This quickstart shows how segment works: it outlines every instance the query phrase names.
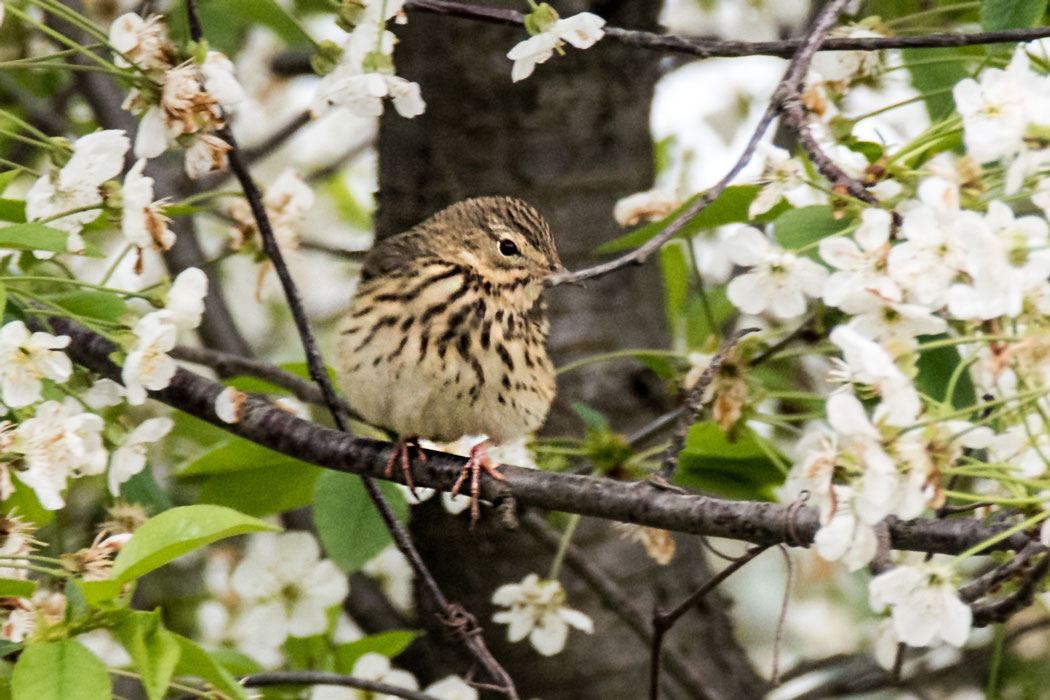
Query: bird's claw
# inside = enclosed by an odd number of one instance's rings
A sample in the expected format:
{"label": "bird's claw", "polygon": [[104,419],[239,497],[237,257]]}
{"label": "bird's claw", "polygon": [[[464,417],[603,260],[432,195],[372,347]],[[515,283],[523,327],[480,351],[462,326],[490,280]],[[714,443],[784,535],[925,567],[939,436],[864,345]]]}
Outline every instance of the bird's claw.
{"label": "bird's claw", "polygon": [[471,520],[470,529],[473,529],[480,516],[479,496],[480,492],[480,472],[484,471],[493,478],[502,481],[507,479],[497,470],[498,466],[488,457],[485,447],[486,443],[482,442],[472,448],[468,459],[450,492],[454,496],[459,495],[459,490],[469,475],[470,478],[470,500]]}

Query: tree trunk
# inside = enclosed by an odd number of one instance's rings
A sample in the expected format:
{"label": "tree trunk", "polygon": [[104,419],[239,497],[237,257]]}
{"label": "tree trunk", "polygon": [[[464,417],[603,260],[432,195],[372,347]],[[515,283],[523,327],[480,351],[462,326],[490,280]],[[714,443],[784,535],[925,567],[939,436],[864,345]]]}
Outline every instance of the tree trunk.
{"label": "tree trunk", "polygon": [[[506,51],[527,36],[523,29],[413,12],[406,27],[398,28],[397,73],[420,83],[428,108],[423,116],[407,121],[388,109],[381,122],[377,230],[381,238],[404,230],[454,201],[477,195],[502,194],[520,197],[536,206],[551,221],[563,263],[572,270],[594,261],[592,250],[620,233],[610,213],[617,198],[651,187],[653,179],[649,110],[659,56],[604,40],[584,52],[566,46],[566,56],[555,55],[524,82],[512,83]],[[523,698],[633,700],[647,696],[649,649],[568,570],[560,576],[569,592],[568,604],[594,617],[594,637],[573,631],[563,654],[542,658],[527,643],[507,644],[504,627],[491,624],[490,595],[499,584],[519,581],[530,571],[546,576],[552,553],[527,534],[500,529],[495,513],[484,519],[474,533],[467,532],[464,516],[452,524],[437,504],[414,508],[412,527],[424,557],[450,598],[461,602],[483,623],[487,640],[518,683]],[[667,347],[659,271],[653,264],[624,270],[580,287],[547,292],[552,317],[551,354],[557,366],[581,357],[632,347]],[[668,402],[639,364],[595,364],[558,377],[559,396],[545,429],[548,434],[581,434],[582,425],[569,406],[580,401],[607,414],[615,430],[625,432],[651,419]],[[679,541],[680,554],[668,567],[655,567],[638,546],[615,539],[606,523],[585,520],[573,542],[616,580],[644,609],[677,603],[708,575],[697,541]],[[758,697],[762,685],[734,643],[722,602],[712,599],[682,620],[669,637],[715,697]],[[422,680],[469,665],[459,648],[442,637],[425,594],[420,591],[421,623],[433,631],[424,643]],[[654,30],[659,2],[581,2],[558,3],[562,17],[590,9],[618,26]],[[688,690],[664,676],[669,698],[703,697],[696,688]]]}

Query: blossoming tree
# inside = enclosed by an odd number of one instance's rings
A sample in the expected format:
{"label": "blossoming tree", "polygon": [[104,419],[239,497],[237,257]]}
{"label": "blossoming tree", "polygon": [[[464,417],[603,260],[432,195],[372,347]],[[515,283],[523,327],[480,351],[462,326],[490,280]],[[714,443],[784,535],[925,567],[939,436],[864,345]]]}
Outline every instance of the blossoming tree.
{"label": "blossoming tree", "polygon": [[[794,42],[695,40],[611,22],[617,15],[531,2],[515,11],[440,0],[344,0],[328,4],[185,0],[161,14],[119,3],[0,2],[0,83],[11,97],[0,103],[0,498],[0,694],[14,698],[202,697],[425,698],[640,696],[713,698],[766,693],[805,698],[906,687],[946,697],[1029,695],[1047,653],[1046,577],[1050,561],[1047,319],[1050,315],[1050,60],[1046,53],[1045,2],[996,0],[918,8],[906,2],[824,3],[807,26],[787,8],[723,0],[683,21],[681,3],[668,3],[664,20],[727,31],[798,24]],[[429,23],[505,24],[495,54],[480,36],[463,50],[493,60],[500,84],[540,111],[556,68],[606,60],[613,76],[626,71],[603,47],[703,57],[772,54],[790,59],[745,69],[756,83],[661,136],[654,182],[611,196],[573,159],[571,187],[548,204],[585,208],[610,260],[555,277],[553,286],[621,275],[646,260],[661,281],[668,341],[561,359],[561,373],[621,378],[628,357],[664,409],[645,419],[618,416],[589,395],[568,396],[575,424],[492,452],[507,479],[482,483],[486,507],[480,533],[466,533],[468,500],[447,493],[478,436],[431,448],[410,489],[384,483],[390,435],[356,420],[332,388],[321,351],[357,277],[356,261],[371,239],[378,117],[380,206],[453,194],[430,182],[400,193],[390,172],[419,172],[384,149],[427,124],[427,102],[469,140],[477,123],[496,123],[501,109],[430,89],[442,72],[411,24],[430,13]],[[514,124],[536,149],[502,161],[525,174],[566,167],[571,142],[534,130],[515,101]],[[526,536],[542,551],[510,579],[476,563]],[[594,519],[616,524],[612,556],[590,556]],[[671,628],[690,625],[691,613],[705,618],[703,643],[678,643]],[[434,69],[399,75],[395,48]],[[722,582],[742,604],[731,616],[714,600]],[[769,575],[772,546],[784,551],[788,580]],[[746,58],[726,58],[702,78],[712,84]],[[433,160],[478,168],[469,148]],[[555,686],[526,669],[555,667],[564,658]],[[378,211],[380,235],[406,213]],[[616,79],[605,74],[590,89],[614,95]],[[487,89],[482,68],[456,74]],[[841,680],[845,657],[864,671]],[[778,116],[784,140],[766,134]]]}

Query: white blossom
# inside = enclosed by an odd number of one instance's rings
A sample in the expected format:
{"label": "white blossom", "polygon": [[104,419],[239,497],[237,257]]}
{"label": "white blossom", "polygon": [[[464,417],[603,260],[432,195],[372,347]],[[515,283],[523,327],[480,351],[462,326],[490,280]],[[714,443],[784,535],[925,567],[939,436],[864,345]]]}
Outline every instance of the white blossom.
{"label": "white blossom", "polygon": [[146,463],[146,452],[150,444],[156,442],[169,433],[174,425],[173,421],[166,417],[148,419],[139,425],[127,435],[123,444],[113,453],[108,475],[108,486],[112,495],[118,496],[120,485],[142,470]]}
{"label": "white blossom", "polygon": [[821,558],[827,561],[842,561],[849,571],[855,571],[867,565],[876,556],[878,543],[873,526],[856,515],[852,502],[854,494],[849,486],[833,486],[836,504],[833,516],[814,535],[814,549]]}
{"label": "white blossom", "polygon": [[848,313],[856,313],[866,311],[880,299],[899,302],[902,298],[902,290],[886,273],[886,261],[890,248],[889,240],[892,217],[889,211],[878,208],[866,208],[861,215],[861,224],[853,238],[834,236],[822,239],[819,244],[819,254],[828,264],[837,269],[827,280],[822,296],[826,304],[839,308]]}
{"label": "white blossom", "polygon": [[[769,211],[785,196],[791,200],[796,190],[806,187],[801,161],[791,157],[787,151],[767,143],[761,143],[758,148],[765,158],[762,175],[760,179],[761,189],[749,206],[747,218],[752,219]],[[798,207],[803,203],[793,201]]]}
{"label": "white blossom", "polygon": [[894,629],[900,641],[911,646],[922,647],[939,640],[960,648],[968,637],[972,620],[972,611],[960,598],[952,583],[954,572],[949,565],[933,561],[915,566],[899,566],[877,576],[869,585],[870,606],[878,612],[890,606]]}
{"label": "white blossom", "polygon": [[79,396],[89,408],[96,410],[120,404],[126,395],[126,389],[119,383],[106,378],[100,378],[94,382],[90,388]]}
{"label": "white blossom", "polygon": [[240,422],[242,417],[242,407],[247,395],[243,392],[231,387],[226,387],[216,398],[214,408],[216,415],[225,422],[231,424]]}
{"label": "white blossom", "polygon": [[65,382],[72,374],[72,364],[68,356],[60,350],[70,344],[70,336],[54,336],[45,332],[30,332],[22,321],[11,321],[0,329],[0,397],[5,405],[11,408],[21,408],[41,400],[42,378],[58,382]]}
{"label": "white blossom", "polygon": [[[827,51],[818,53],[813,59],[812,67],[828,81],[848,81],[866,78],[877,74],[882,67],[884,61],[881,51]],[[835,28],[827,35],[831,37],[857,39],[872,38],[879,38],[883,36],[864,26],[855,24]]]}
{"label": "white blossom", "polygon": [[173,281],[167,296],[167,304],[164,310],[158,312],[162,318],[181,330],[191,330],[199,326],[204,310],[204,299],[207,293],[208,281],[206,274],[200,268],[190,267],[179,273]]}
{"label": "white blossom", "polygon": [[855,329],[849,326],[837,326],[830,334],[829,339],[843,350],[843,360],[832,360],[837,369],[832,373],[832,379],[864,385],[871,388],[883,399],[875,414],[876,421],[896,426],[906,426],[915,421],[921,408],[921,403],[914,385],[903,373],[886,350],[877,343],[863,336]]}
{"label": "white blossom", "polygon": [[821,265],[807,258],[797,256],[774,245],[755,228],[744,226],[726,241],[727,254],[734,263],[751,268],[748,272],[737,276],[728,284],[727,293],[730,301],[740,310],[750,314],[757,314],[768,311],[778,318],[789,319],[800,315],[806,310],[806,297],[820,297],[828,273]]}
{"label": "white blossom", "polygon": [[[82,136],[74,143],[72,156],[57,173],[47,173],[37,179],[26,195],[26,216],[29,221],[48,219],[73,210],[101,205],[103,201],[100,186],[120,173],[130,143],[123,130],[104,130]],[[70,213],[47,222],[48,226],[70,233],[66,248],[71,252],[81,252],[84,246],[78,234],[84,225],[96,219],[99,213],[98,208],[90,208],[85,211]]]}
{"label": "white blossom", "polygon": [[177,368],[175,361],[166,353],[176,345],[177,329],[173,324],[160,316],[160,312],[153,312],[141,318],[132,330],[137,339],[129,351],[122,369],[122,380],[127,390],[128,402],[132,405],[139,405],[145,402],[147,390],[159,390],[167,387],[174,375]]}
{"label": "white blossom", "polygon": [[376,581],[383,592],[394,607],[403,613],[410,613],[414,608],[414,572],[408,561],[395,545],[390,544],[377,555],[365,563],[362,569],[363,573]]}
{"label": "white blossom", "polygon": [[234,65],[224,54],[218,51],[208,51],[204,61],[199,68],[207,92],[224,107],[228,109],[234,107],[246,99],[246,93],[234,75]]}
{"label": "white blossom", "polygon": [[585,49],[590,47],[604,36],[605,19],[591,13],[584,12],[570,17],[556,20],[546,29],[515,45],[507,54],[507,58],[514,62],[512,69],[512,81],[516,82],[524,79],[531,75],[536,65],[547,61],[562,42],[567,42],[578,49]]}
{"label": "white blossom", "polygon": [[307,637],[324,633],[327,626],[327,610],[343,601],[348,591],[347,580],[331,560],[320,558],[320,549],[315,538],[310,533],[292,532],[279,533],[265,532],[252,535],[244,558],[233,571],[231,582],[234,591],[246,601],[255,603],[255,607],[266,605],[271,624],[283,626],[288,636]]}
{"label": "white blossom", "polygon": [[983,70],[978,80],[967,78],[956,84],[953,89],[954,102],[963,120],[964,140],[967,153],[979,163],[984,163],[1015,156],[1025,148],[1024,139],[1028,124],[1046,119],[1049,87],[1046,78],[1030,72],[1028,56],[1023,46],[1019,46],[1006,70],[990,68]]}
{"label": "white blossom", "polygon": [[494,622],[508,625],[507,637],[509,641],[516,642],[528,637],[531,644],[543,656],[553,656],[564,648],[570,626],[590,634],[593,630],[593,623],[590,617],[564,605],[566,593],[558,580],[541,580],[535,573],[526,576],[520,583],[504,584],[495,591],[492,597],[492,603],[510,609],[495,613],[492,618]]}
{"label": "white blossom", "polygon": [[461,677],[454,675],[450,675],[427,686],[422,692],[439,700],[478,700],[479,696],[478,691],[464,681]]}
{"label": "white blossom", "polygon": [[23,454],[24,469],[16,473],[18,479],[32,489],[43,507],[49,510],[56,510],[65,506],[62,494],[71,478],[102,473],[106,468],[107,454],[102,443],[101,432],[105,424],[100,416],[83,411],[76,399],[68,398],[63,402],[47,401],[39,405],[34,416],[22,422],[17,428],[15,450]]}

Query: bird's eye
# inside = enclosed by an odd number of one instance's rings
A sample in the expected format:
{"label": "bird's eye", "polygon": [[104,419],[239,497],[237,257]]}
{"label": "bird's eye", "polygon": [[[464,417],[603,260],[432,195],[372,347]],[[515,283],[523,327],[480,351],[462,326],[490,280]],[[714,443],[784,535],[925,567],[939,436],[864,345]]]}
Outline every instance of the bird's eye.
{"label": "bird's eye", "polygon": [[512,240],[505,238],[499,241],[499,250],[502,255],[507,256],[513,256],[520,255],[520,252],[516,244]]}

